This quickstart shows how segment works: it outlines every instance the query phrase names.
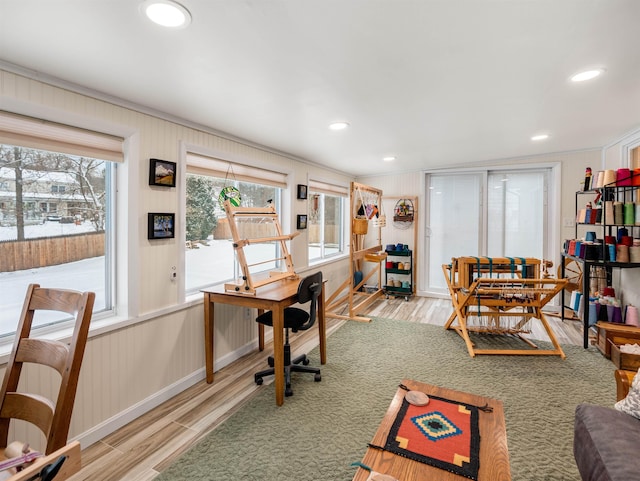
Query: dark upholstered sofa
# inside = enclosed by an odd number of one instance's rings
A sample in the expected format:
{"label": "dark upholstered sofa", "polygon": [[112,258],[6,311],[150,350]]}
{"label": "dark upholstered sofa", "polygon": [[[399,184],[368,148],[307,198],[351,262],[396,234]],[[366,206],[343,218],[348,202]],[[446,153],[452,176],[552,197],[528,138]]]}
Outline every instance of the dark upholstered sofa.
{"label": "dark upholstered sofa", "polygon": [[[587,404],[581,404],[576,407],[574,431],[574,456],[583,481],[629,481],[640,480],[640,420],[630,415],[612,408]],[[618,384],[618,400],[626,396],[631,380],[636,373],[627,371],[616,371],[616,380]]]}

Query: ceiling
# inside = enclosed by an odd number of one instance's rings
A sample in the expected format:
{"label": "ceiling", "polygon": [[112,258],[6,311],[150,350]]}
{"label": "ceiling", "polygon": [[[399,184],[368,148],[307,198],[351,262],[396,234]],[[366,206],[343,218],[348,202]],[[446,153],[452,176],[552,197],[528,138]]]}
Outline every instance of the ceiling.
{"label": "ceiling", "polygon": [[[151,23],[139,13],[140,0],[0,0],[0,66],[32,70],[43,78],[52,77],[156,111],[356,176],[437,168],[493,160],[602,147],[640,126],[640,59],[638,33],[640,26],[640,0],[180,0],[194,18],[186,29],[168,30]],[[606,74],[597,79],[574,85],[568,76],[589,67],[606,67]],[[344,119],[351,126],[342,132],[329,131],[328,123]],[[543,132],[551,135],[547,141],[532,142],[531,136]],[[395,162],[382,162],[383,156],[395,155]]]}

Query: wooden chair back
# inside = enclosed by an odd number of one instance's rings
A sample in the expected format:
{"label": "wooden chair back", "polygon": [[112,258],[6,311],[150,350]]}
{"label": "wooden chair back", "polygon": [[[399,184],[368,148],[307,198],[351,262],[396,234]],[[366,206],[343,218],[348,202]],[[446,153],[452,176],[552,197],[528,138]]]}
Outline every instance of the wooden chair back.
{"label": "wooden chair back", "polygon": [[[43,433],[46,439],[46,447],[45,454],[49,454],[67,445],[67,439],[80,371],[89,329],[95,296],[93,292],[82,292],[65,289],[42,288],[37,284],[31,284],[28,288],[20,318],[12,351],[6,369],[0,393],[0,450],[7,446],[11,419],[19,419],[37,426]],[[32,338],[31,331],[34,315],[37,310],[50,310],[63,312],[72,315],[76,320],[71,340],[69,344],[54,340]],[[56,399],[48,399],[42,395],[17,391],[24,363],[33,363],[47,366],[56,370],[61,376],[59,391]]]}

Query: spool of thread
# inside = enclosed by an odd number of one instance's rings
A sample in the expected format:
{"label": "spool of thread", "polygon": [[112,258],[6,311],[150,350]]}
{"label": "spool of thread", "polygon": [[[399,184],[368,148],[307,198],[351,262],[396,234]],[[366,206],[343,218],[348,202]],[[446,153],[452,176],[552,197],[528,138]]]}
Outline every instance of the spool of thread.
{"label": "spool of thread", "polygon": [[391,261],[386,261],[386,268],[389,269],[393,268],[393,262]]}
{"label": "spool of thread", "polygon": [[624,237],[629,235],[628,229],[623,227],[623,228],[618,229],[617,234],[617,242],[615,243],[621,243],[621,239]]}
{"label": "spool of thread", "polygon": [[599,304],[593,301],[589,303],[589,326],[595,325],[598,319],[598,310]]}
{"label": "spool of thread", "polygon": [[638,308],[632,305],[627,305],[625,312],[625,323],[633,326],[640,327],[640,321],[638,315]]}
{"label": "spool of thread", "polygon": [[[635,225],[640,225],[640,203],[636,203],[635,206],[635,212],[634,217],[635,221]],[[640,175],[639,173],[639,177],[640,179]]]}
{"label": "spool of thread", "polygon": [[607,244],[607,252],[608,256],[607,260],[614,262],[616,261],[616,245],[614,244]]}
{"label": "spool of thread", "polygon": [[602,217],[602,223],[604,223],[611,224],[614,218],[614,212],[613,201],[605,201],[604,209],[604,213]]}
{"label": "spool of thread", "polygon": [[597,320],[599,321],[608,322],[608,315],[607,306],[602,304],[601,303],[598,312]]}
{"label": "spool of thread", "polygon": [[640,186],[640,168],[638,168],[633,170],[632,185],[635,186]]}
{"label": "spool of thread", "polygon": [[585,296],[583,296],[581,295],[579,300],[577,312],[579,318],[583,319],[584,317],[584,302]]}
{"label": "spool of thread", "polygon": [[575,245],[574,255],[577,257],[580,257],[582,241],[576,240]]}
{"label": "spool of thread", "polygon": [[625,203],[624,206],[624,225],[634,225],[635,223],[635,204],[633,203]]}
{"label": "spool of thread", "polygon": [[605,236],[605,244],[615,244],[616,242],[616,237],[614,236]]}
{"label": "spool of thread", "polygon": [[622,236],[620,240],[620,244],[625,245],[630,247],[633,246],[634,242],[633,238],[632,237],[627,235],[628,236]]}
{"label": "spool of thread", "polygon": [[576,310],[577,304],[578,306],[577,301],[579,293],[578,291],[572,291],[571,297],[570,300],[570,304],[569,304],[571,309]]}
{"label": "spool of thread", "polygon": [[571,240],[569,241],[568,254],[571,255],[575,255],[575,248],[576,242],[575,240]]}
{"label": "spool of thread", "polygon": [[623,323],[622,312],[622,310],[620,306],[611,306],[612,308],[612,314],[610,317],[610,322],[619,323]]}
{"label": "spool of thread", "polygon": [[603,183],[602,187],[615,187],[616,185],[616,172],[613,170],[609,169],[604,171],[603,179]]}
{"label": "spool of thread", "polygon": [[630,262],[633,263],[640,263],[640,246],[634,246],[636,245],[629,247],[629,252]]}
{"label": "spool of thread", "polygon": [[592,171],[590,167],[585,168],[585,179],[583,187],[583,191],[588,191],[591,189],[591,185],[593,177],[592,175]]}
{"label": "spool of thread", "polygon": [[613,223],[617,225],[623,225],[624,223],[624,206],[622,202],[614,202],[613,205],[614,215],[613,219]]}
{"label": "spool of thread", "polygon": [[601,256],[601,248],[600,244],[594,243],[584,243],[585,249],[585,253],[584,258],[588,260],[598,260]]}
{"label": "spool of thread", "polygon": [[596,239],[596,232],[592,231],[588,231],[585,236],[585,240],[589,242],[594,242]]}
{"label": "spool of thread", "polygon": [[631,173],[630,169],[626,168],[621,168],[616,170],[616,186],[632,186],[631,177]]}
{"label": "spool of thread", "polygon": [[596,175],[595,187],[598,188],[604,187],[603,186],[604,176],[604,172],[602,171],[598,171]]}
{"label": "spool of thread", "polygon": [[614,287],[608,286],[602,289],[602,296],[607,297],[615,297],[615,289],[613,288]]}
{"label": "spool of thread", "polygon": [[629,246],[621,244],[616,245],[616,262],[619,262],[624,263],[629,262]]}

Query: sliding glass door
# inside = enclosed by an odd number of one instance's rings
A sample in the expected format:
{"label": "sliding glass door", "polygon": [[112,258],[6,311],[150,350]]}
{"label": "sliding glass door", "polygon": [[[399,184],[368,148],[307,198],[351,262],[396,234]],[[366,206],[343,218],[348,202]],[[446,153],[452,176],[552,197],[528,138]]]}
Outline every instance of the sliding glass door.
{"label": "sliding glass door", "polygon": [[494,171],[436,174],[427,174],[427,221],[426,242],[428,258],[427,281],[427,291],[446,293],[446,285],[441,266],[450,262],[452,257],[468,256],[513,257],[526,257],[545,258],[548,251],[546,240],[548,236],[548,193],[547,184],[551,169],[514,171]]}
{"label": "sliding glass door", "polygon": [[464,255],[473,255],[481,250],[482,202],[481,189],[484,175],[476,173],[472,174],[438,175],[430,175],[427,183],[428,189],[427,195],[429,210],[429,218],[427,230],[429,290],[444,291],[446,286],[442,271],[442,264],[449,263],[452,257],[458,257]]}

